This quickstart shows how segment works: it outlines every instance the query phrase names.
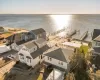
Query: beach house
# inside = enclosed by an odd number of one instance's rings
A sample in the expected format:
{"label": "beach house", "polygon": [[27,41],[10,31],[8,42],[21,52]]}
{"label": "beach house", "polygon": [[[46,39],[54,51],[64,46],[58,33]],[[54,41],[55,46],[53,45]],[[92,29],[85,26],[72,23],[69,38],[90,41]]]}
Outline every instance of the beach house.
{"label": "beach house", "polygon": [[0,33],[4,32],[6,30],[2,27],[0,27]]}
{"label": "beach house", "polygon": [[[28,66],[32,66],[33,67],[42,62],[43,60],[43,55],[42,57],[43,52],[44,52],[50,48],[47,46],[45,40],[44,42],[44,38],[43,41],[41,38],[39,41],[39,39],[35,41],[30,41],[24,44],[22,48],[18,53],[19,57],[19,61],[28,65]],[[41,45],[40,43],[41,41]]]}
{"label": "beach house", "polygon": [[44,53],[45,58],[44,56],[44,64],[45,62],[46,66],[50,66],[50,65],[54,67],[65,71],[65,70],[69,71],[70,67],[69,66],[70,58],[74,52],[74,51],[69,49],[55,48],[56,49],[51,49]]}
{"label": "beach house", "polygon": [[99,37],[100,33],[100,29],[94,29],[92,37],[92,45],[93,47],[100,46],[100,40],[99,42],[100,35]]}
{"label": "beach house", "polygon": [[46,32],[43,28],[39,28],[39,29],[32,30],[29,32],[33,35],[33,39],[43,38],[46,39]]}

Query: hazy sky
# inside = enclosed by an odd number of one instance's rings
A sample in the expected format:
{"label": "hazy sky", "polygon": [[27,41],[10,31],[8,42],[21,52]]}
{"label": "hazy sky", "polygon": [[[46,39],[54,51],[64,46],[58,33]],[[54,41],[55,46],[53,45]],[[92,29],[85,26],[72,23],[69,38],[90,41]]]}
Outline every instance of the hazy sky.
{"label": "hazy sky", "polygon": [[78,14],[82,13],[85,14],[83,13],[88,14],[89,12],[89,14],[93,13],[95,14],[99,13],[100,15],[100,0],[0,0],[0,12],[1,14],[5,13],[14,14],[38,14],[36,13],[40,14],[44,14],[42,13],[49,14]]}

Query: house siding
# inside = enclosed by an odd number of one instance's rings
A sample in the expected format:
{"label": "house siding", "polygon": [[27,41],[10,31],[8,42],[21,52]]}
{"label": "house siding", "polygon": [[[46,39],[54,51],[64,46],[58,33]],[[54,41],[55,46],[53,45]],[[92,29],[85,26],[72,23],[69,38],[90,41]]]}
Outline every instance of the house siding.
{"label": "house siding", "polygon": [[100,42],[98,41],[92,41],[92,47],[100,47]]}
{"label": "house siding", "polygon": [[20,50],[23,46],[22,45],[18,45],[15,43],[14,43],[11,45],[12,49],[13,49],[17,51],[21,51]]}
{"label": "house siding", "polygon": [[38,63],[39,65],[40,60],[39,57],[36,57],[36,58],[32,60],[32,65],[33,69]]}
{"label": "house siding", "polygon": [[[28,51],[25,51],[21,49],[18,53],[19,54],[23,54],[24,55],[24,59],[22,59],[24,60],[20,59],[20,55],[18,55],[19,57],[19,61],[23,63],[25,63],[30,66],[32,66],[32,58]],[[26,59],[27,56],[31,58],[31,63],[27,62],[27,57]]]}
{"label": "house siding", "polygon": [[16,48],[19,46],[15,44],[17,43],[14,43],[11,45],[12,49],[17,50]]}
{"label": "house siding", "polygon": [[[60,60],[59,60],[52,58],[51,62],[49,59],[48,61],[48,56],[45,56],[44,59],[44,61],[53,65],[60,67],[64,69],[67,69],[67,65],[69,65],[65,62],[63,62],[63,65],[59,64]],[[62,61],[61,60],[61,62],[62,62]]]}
{"label": "house siding", "polygon": [[[32,58],[29,51],[24,51],[26,50],[21,49],[18,54],[22,54],[24,55],[24,60],[20,59],[20,55],[19,56],[19,61],[28,65],[28,66],[32,66],[34,69],[34,65],[35,67],[38,63],[39,64],[40,61],[44,61],[40,59],[39,56],[34,59]],[[26,59],[27,56],[31,58],[31,63],[29,62],[27,62],[27,57]],[[25,48],[27,47],[22,47]]]}

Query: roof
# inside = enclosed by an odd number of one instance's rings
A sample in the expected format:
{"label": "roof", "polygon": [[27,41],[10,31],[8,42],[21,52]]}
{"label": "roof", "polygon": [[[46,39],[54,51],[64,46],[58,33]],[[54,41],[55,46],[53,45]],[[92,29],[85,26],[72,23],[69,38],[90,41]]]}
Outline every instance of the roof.
{"label": "roof", "polygon": [[93,36],[92,35],[92,40],[93,40],[98,36],[100,35],[100,29],[94,29]]}
{"label": "roof", "polygon": [[15,43],[18,45],[20,45],[30,41],[33,41],[31,40],[26,40],[28,41],[22,40]]}
{"label": "roof", "polygon": [[63,49],[59,48],[55,50],[47,53],[45,55],[56,59],[64,62],[69,62],[69,56],[71,56],[74,52],[74,51],[67,49]]}
{"label": "roof", "polygon": [[24,46],[25,46],[29,49],[30,49],[35,46],[36,46],[34,42],[35,41],[30,41],[24,44]]}
{"label": "roof", "polygon": [[23,40],[21,41],[16,42],[17,45],[20,45],[25,43],[26,41]]}
{"label": "roof", "polygon": [[[45,45],[46,45],[46,40],[42,38],[39,38],[39,39],[35,41],[36,45],[40,48],[41,45],[41,47]],[[45,43],[45,44],[44,45],[44,43]]]}
{"label": "roof", "polygon": [[94,48],[94,53],[99,53],[100,55],[100,47],[94,47],[93,50]]}
{"label": "roof", "polygon": [[100,41],[100,35],[98,36],[93,40],[97,41]]}
{"label": "roof", "polygon": [[62,45],[73,47],[78,47],[78,48],[82,45],[78,43],[69,42],[65,42],[61,44],[64,44]]}
{"label": "roof", "polygon": [[12,49],[12,50],[5,52],[4,53],[0,55],[0,57],[5,57],[9,55],[18,53],[18,51]]}
{"label": "roof", "polygon": [[44,46],[43,47],[39,49],[34,52],[33,52],[30,54],[32,57],[34,59],[40,55],[44,53],[42,52],[44,52],[50,48],[46,45]]}
{"label": "roof", "polygon": [[46,41],[45,39],[41,38],[40,38],[34,42],[36,42],[36,43],[40,44]]}
{"label": "roof", "polygon": [[31,30],[33,33],[37,35],[38,34],[40,34],[46,31],[42,28],[38,28],[40,29]]}

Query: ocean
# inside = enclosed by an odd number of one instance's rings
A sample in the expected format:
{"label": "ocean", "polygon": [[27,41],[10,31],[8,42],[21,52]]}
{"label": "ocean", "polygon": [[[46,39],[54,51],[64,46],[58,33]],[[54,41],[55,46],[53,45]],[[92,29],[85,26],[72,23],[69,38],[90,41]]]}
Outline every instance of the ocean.
{"label": "ocean", "polygon": [[[71,30],[76,29],[81,31],[82,32],[87,31],[87,30],[91,33],[95,28],[100,29],[100,15],[94,14],[87,14],[75,15],[71,15],[70,17],[70,21],[68,22],[69,21],[67,19],[64,19],[60,17],[56,17],[59,16],[58,14],[55,18],[52,18],[50,15],[34,14],[0,14],[0,26],[13,27],[18,28],[16,27],[20,28],[24,28],[30,30],[36,29],[39,28],[43,28],[48,32],[53,32],[58,30],[64,27],[68,27],[70,31]],[[54,19],[57,18],[56,21],[57,22],[58,20],[58,23],[55,23]],[[62,23],[64,22],[65,25],[62,25],[60,24],[62,21]],[[67,22],[70,24],[68,24],[66,26],[65,22],[66,23]],[[66,16],[65,14],[63,17]],[[59,24],[61,25],[59,27]],[[62,16],[61,14],[60,16]],[[67,20],[65,21],[63,20]]]}

